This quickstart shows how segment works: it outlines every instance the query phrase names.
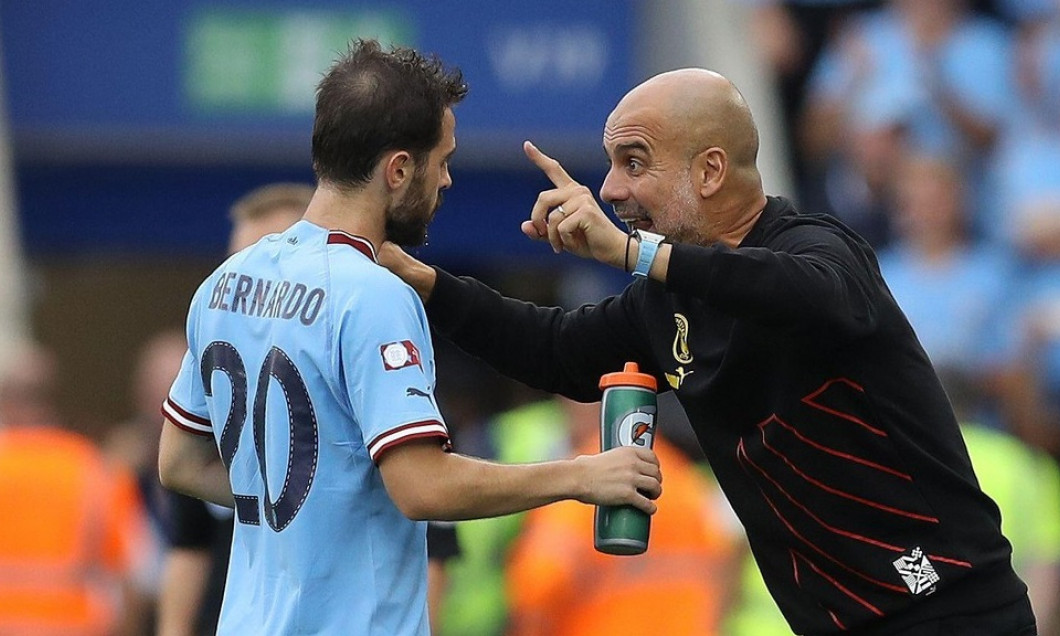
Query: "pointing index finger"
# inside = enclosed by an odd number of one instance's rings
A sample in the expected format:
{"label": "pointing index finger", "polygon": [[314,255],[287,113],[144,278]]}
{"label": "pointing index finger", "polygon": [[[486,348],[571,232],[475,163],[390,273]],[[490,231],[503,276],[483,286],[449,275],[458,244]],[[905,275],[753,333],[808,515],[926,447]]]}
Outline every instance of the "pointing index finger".
{"label": "pointing index finger", "polygon": [[550,180],[557,188],[561,188],[576,182],[569,175],[558,161],[545,154],[529,141],[524,141],[523,149],[525,153],[532,162],[540,169],[541,169]]}

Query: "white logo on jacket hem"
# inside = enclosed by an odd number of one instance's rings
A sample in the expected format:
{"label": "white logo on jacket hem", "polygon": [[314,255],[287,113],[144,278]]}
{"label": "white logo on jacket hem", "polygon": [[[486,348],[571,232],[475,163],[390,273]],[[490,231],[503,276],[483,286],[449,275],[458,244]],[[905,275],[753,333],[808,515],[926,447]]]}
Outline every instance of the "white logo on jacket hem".
{"label": "white logo on jacket hem", "polygon": [[932,593],[935,585],[941,578],[930,561],[923,553],[921,547],[917,546],[908,553],[899,557],[893,564],[907,586],[913,594]]}

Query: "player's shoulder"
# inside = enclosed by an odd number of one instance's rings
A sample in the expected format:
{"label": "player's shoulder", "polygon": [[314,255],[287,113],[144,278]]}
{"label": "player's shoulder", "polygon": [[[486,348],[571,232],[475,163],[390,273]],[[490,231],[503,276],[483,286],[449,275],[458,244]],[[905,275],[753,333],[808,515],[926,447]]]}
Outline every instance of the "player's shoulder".
{"label": "player's shoulder", "polygon": [[343,232],[332,230],[328,236],[328,256],[330,264],[332,291],[349,294],[360,299],[374,299],[391,302],[403,298],[416,298],[414,290],[398,277],[378,263],[377,255],[374,245],[365,238]]}
{"label": "player's shoulder", "polygon": [[229,271],[231,267],[230,263],[236,255],[230,255],[208,275],[204,278],[197,288],[192,297],[191,305],[193,310],[200,304],[209,298],[216,286],[218,280],[222,277]]}

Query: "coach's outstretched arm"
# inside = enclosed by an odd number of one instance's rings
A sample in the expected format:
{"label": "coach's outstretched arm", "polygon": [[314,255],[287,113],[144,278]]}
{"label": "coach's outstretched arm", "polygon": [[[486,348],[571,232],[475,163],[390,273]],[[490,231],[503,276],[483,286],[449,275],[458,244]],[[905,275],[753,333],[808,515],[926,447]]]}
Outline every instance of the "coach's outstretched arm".
{"label": "coach's outstretched arm", "polygon": [[529,464],[499,464],[444,451],[434,439],[407,442],[390,449],[380,458],[379,467],[388,493],[402,513],[413,520],[462,520],[511,514],[566,499],[575,499],[584,503],[600,505],[632,505],[651,515],[658,509],[653,500],[661,494],[661,473],[657,457],[650,449],[623,447],[595,455],[582,455],[573,459]]}

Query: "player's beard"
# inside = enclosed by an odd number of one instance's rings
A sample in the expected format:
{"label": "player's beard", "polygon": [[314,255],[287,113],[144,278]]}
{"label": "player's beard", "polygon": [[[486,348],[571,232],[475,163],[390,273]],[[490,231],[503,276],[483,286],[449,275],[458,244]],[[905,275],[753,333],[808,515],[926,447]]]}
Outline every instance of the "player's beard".
{"label": "player's beard", "polygon": [[442,201],[442,192],[438,191],[433,202],[429,198],[426,186],[426,179],[422,174],[416,173],[404,198],[388,210],[385,223],[386,239],[403,247],[418,247],[426,244],[428,227]]}

